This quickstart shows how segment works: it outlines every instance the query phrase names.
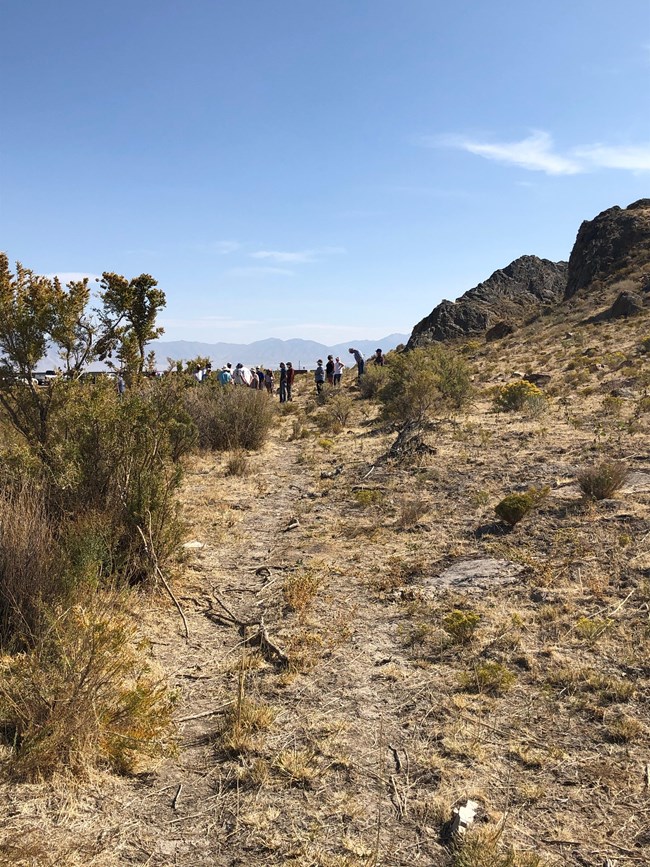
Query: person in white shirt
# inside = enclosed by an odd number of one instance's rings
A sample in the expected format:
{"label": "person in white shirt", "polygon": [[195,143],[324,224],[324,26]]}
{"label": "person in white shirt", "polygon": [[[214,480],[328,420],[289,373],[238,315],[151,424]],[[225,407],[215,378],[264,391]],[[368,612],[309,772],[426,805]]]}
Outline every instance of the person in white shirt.
{"label": "person in white shirt", "polygon": [[335,386],[340,385],[342,377],[342,373],[346,366],[343,362],[341,362],[340,358],[337,356],[334,361],[334,374],[333,383]]}

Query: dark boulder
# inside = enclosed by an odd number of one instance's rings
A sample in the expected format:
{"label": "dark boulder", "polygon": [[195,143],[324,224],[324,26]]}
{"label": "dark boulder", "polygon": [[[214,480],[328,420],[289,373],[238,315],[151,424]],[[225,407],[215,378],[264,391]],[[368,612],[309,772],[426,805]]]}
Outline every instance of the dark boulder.
{"label": "dark boulder", "polygon": [[633,293],[626,291],[622,291],[618,296],[612,305],[606,313],[606,318],[613,319],[627,318],[637,314],[643,309],[643,301],[641,297]]}

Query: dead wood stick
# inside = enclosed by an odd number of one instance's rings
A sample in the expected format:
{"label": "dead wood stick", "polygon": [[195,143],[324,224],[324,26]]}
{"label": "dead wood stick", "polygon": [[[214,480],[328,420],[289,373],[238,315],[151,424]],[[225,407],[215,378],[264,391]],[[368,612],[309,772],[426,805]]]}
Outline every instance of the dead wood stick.
{"label": "dead wood stick", "polygon": [[205,718],[214,715],[216,715],[223,712],[233,705],[234,701],[230,700],[216,708],[196,714],[182,717],[174,721],[177,723],[181,723],[193,720]]}
{"label": "dead wood stick", "polygon": [[141,527],[136,525],[139,532],[142,538],[146,553],[150,558],[154,566],[154,570],[160,579],[166,591],[172,600],[180,615],[184,626],[185,637],[189,640],[189,627],[183,610],[179,602],[165,578],[159,566],[157,557],[153,543],[151,529],[149,528],[150,543],[148,544]]}
{"label": "dead wood stick", "polygon": [[645,764],[645,789],[648,790],[650,789],[650,763]]}
{"label": "dead wood stick", "polygon": [[401,796],[397,787],[395,776],[391,775],[389,778],[392,790],[391,799],[396,809],[400,819],[404,817],[405,811],[405,803]]}
{"label": "dead wood stick", "polygon": [[274,642],[271,639],[262,618],[261,618],[258,624],[259,628],[256,634],[247,639],[247,643],[252,644],[259,644],[261,650],[263,655],[267,656],[275,657],[282,665],[289,665],[289,659],[286,653]]}
{"label": "dead wood stick", "polygon": [[[252,646],[259,646],[262,653],[269,661],[276,661],[284,665],[289,665],[289,659],[286,653],[270,637],[262,615],[256,620],[246,622],[235,615],[215,593],[214,598],[226,613],[227,617],[212,609],[208,609],[205,613],[211,620],[229,623],[237,626],[242,637],[242,644]],[[247,628],[257,627],[257,631],[251,635],[247,635]]]}
{"label": "dead wood stick", "polygon": [[217,594],[213,592],[213,596],[215,600],[218,604],[226,613],[233,622],[238,625],[242,625],[242,622],[232,611],[220,598]]}
{"label": "dead wood stick", "polygon": [[635,592],[634,588],[615,608],[609,611],[609,606],[598,610],[597,612],[592,615],[587,615],[588,619],[593,619],[603,614],[607,613],[607,616],[611,616],[615,614],[625,605]]}
{"label": "dead wood stick", "polygon": [[174,811],[176,811],[179,798],[182,791],[183,787],[182,783],[179,783],[176,790],[171,806]]}

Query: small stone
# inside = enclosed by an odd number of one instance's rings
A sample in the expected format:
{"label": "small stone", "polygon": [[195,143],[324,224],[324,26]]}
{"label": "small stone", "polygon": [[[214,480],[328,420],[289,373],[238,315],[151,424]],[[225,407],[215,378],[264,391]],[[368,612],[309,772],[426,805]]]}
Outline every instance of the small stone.
{"label": "small stone", "polygon": [[192,540],[183,544],[182,548],[189,549],[203,549],[205,546],[205,544],[197,540]]}

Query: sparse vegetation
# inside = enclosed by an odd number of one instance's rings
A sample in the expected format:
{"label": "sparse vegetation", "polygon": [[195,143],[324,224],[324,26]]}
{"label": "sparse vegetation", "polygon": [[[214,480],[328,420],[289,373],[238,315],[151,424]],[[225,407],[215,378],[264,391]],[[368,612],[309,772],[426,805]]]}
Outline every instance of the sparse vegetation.
{"label": "sparse vegetation", "polygon": [[622,486],[628,473],[627,467],[623,462],[615,461],[604,461],[592,467],[584,469],[578,474],[578,483],[581,490],[586,497],[593,500],[601,500],[611,498]]}

